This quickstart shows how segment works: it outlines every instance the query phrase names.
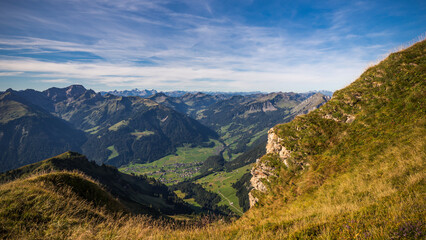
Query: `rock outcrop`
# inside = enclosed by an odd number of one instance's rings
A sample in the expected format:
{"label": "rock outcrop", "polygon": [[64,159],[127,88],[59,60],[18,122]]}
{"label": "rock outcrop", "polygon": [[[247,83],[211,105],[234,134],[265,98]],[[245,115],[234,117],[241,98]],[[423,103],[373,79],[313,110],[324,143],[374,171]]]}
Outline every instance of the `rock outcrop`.
{"label": "rock outcrop", "polygon": [[[274,175],[273,172],[273,168],[267,166],[259,159],[257,159],[255,167],[253,167],[251,171],[252,177],[250,180],[250,182],[254,189],[261,192],[265,192],[268,190],[267,189],[265,185],[262,181],[264,179],[268,180],[267,179],[269,176]],[[253,195],[253,191],[249,192],[249,197],[250,207],[251,207],[256,203],[258,202],[258,198]]]}
{"label": "rock outcrop", "polygon": [[[268,181],[268,176],[274,176],[274,169],[266,164],[265,162],[261,161],[261,159],[257,159],[255,166],[251,170],[252,177],[250,181],[252,186],[254,190],[261,192],[266,192],[267,188],[263,181]],[[278,137],[273,128],[268,131],[268,139],[266,147],[266,154],[270,154],[277,155],[284,164],[288,166],[287,160],[290,156],[290,151],[285,148],[281,143],[282,139]],[[253,195],[253,190],[249,194],[250,207],[254,206],[258,202],[258,198]]]}
{"label": "rock outcrop", "polygon": [[[265,186],[264,181],[268,181],[268,177],[274,175],[274,168],[266,165],[268,164],[260,159],[257,159],[256,163],[251,171],[252,177],[250,181],[253,189],[249,194],[250,207],[254,206],[258,202],[258,198],[255,196],[254,191],[262,192],[263,193],[267,191],[267,187]],[[268,154],[279,158],[283,162],[285,166],[289,167],[289,160],[291,152],[283,145],[283,140],[275,133],[275,129],[271,128],[268,132],[268,139],[266,147],[266,154]],[[318,108],[330,100],[330,97],[324,95],[320,93],[317,93],[304,101],[292,110],[296,115],[305,114]],[[292,163],[300,165],[302,169],[309,165],[308,163],[300,162]],[[348,118],[348,122],[353,121],[354,117]]]}

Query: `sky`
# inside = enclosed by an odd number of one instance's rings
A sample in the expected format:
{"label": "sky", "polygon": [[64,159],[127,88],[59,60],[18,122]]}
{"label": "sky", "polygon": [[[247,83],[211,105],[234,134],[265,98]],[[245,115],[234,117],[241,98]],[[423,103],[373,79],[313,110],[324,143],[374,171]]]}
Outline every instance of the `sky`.
{"label": "sky", "polygon": [[17,90],[28,89],[44,90],[50,87],[64,87],[73,84],[81,84],[96,91],[107,90],[142,89],[204,91],[224,91],[303,92],[313,90],[335,90],[345,87],[353,81],[368,67],[386,57],[389,53],[424,37],[426,32],[426,0],[377,1],[367,0],[346,1],[336,0],[308,1],[246,0],[80,0],[0,0],[0,92],[12,87]]}

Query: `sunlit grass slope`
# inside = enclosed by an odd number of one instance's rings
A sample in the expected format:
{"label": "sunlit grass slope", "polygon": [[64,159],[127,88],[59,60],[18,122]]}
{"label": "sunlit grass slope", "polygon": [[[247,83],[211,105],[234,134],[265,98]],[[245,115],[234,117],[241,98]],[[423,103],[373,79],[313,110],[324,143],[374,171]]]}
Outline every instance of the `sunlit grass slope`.
{"label": "sunlit grass slope", "polygon": [[153,215],[159,215],[163,214],[172,215],[192,212],[189,207],[164,185],[151,178],[147,178],[143,176],[133,176],[119,172],[115,167],[104,165],[100,166],[93,162],[91,162],[83,155],[73,152],[67,152],[57,156],[32,164],[0,174],[0,183],[26,177],[43,172],[45,173],[55,171],[77,171],[81,172],[100,183],[109,192],[123,204],[124,204],[129,211],[135,213],[145,213]]}
{"label": "sunlit grass slope", "polygon": [[251,225],[252,229],[267,230],[286,237],[315,238],[339,238],[343,239],[356,238],[362,239],[420,238],[425,236],[425,199],[426,127],[426,41],[422,41],[403,51],[392,54],[378,65],[370,68],[349,86],[335,93],[331,101],[317,111],[298,117],[290,123],[277,126],[274,132],[282,139],[281,144],[292,153],[287,160],[290,166],[285,166],[277,156],[272,154],[263,157],[263,163],[274,168],[275,177],[270,178],[268,185],[271,189],[267,195],[257,194],[260,198],[259,206],[251,210],[240,223],[244,226]]}
{"label": "sunlit grass slope", "polygon": [[231,186],[246,173],[250,170],[251,165],[246,166],[242,167],[229,172],[221,171],[223,172],[214,173],[202,178],[197,180],[196,183],[202,184],[202,186],[208,190],[218,194],[221,198],[221,202],[218,203],[218,205],[222,205],[229,206],[229,208],[237,214],[240,215],[243,213],[243,210],[239,204],[238,198],[236,195],[236,189]]}
{"label": "sunlit grass slope", "polygon": [[85,225],[91,223],[103,221],[113,218],[114,214],[122,211],[126,208],[116,200],[95,182],[83,174],[72,172],[54,172],[56,173],[40,174],[1,185],[0,186],[0,237],[19,239],[26,238],[30,239],[39,238],[45,238],[53,236],[58,237],[69,234],[70,230],[81,224]]}

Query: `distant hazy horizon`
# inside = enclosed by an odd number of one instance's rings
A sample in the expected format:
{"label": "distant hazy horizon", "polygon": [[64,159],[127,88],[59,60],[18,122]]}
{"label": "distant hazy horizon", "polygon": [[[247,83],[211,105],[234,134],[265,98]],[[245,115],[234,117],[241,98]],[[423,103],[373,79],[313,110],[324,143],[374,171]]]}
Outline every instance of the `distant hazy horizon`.
{"label": "distant hazy horizon", "polygon": [[111,90],[102,90],[98,91],[94,89],[87,88],[82,84],[71,84],[67,86],[62,86],[60,87],[53,85],[45,89],[38,89],[28,88],[18,89],[10,88],[4,89],[0,89],[0,92],[4,92],[10,89],[14,91],[20,91],[31,90],[42,91],[46,90],[50,88],[65,88],[69,87],[73,85],[80,85],[84,87],[88,90],[92,90],[98,93],[104,94],[113,92],[118,91],[116,92],[133,91],[154,91],[157,93],[172,93],[177,92],[192,93],[221,94],[219,93],[228,94],[267,94],[281,92],[293,92],[297,93],[320,92],[326,95],[330,95],[335,91],[331,91],[324,89],[319,90],[315,89],[300,92],[290,91],[279,91],[281,90],[273,91],[215,91],[193,90],[182,90],[180,89],[170,90],[144,89],[136,88],[119,90],[115,89]]}

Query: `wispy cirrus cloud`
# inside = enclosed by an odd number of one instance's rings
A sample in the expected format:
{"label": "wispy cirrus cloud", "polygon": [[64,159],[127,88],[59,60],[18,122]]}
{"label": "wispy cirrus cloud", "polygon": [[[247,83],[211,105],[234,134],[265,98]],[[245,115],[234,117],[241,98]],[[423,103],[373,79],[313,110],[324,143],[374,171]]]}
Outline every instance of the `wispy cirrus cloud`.
{"label": "wispy cirrus cloud", "polygon": [[47,83],[69,83],[71,82],[67,79],[42,79],[44,80],[40,80],[40,82]]}
{"label": "wispy cirrus cloud", "polygon": [[[99,89],[142,87],[166,90],[174,88],[197,90],[227,90],[300,91],[322,88],[333,90],[344,86],[357,77],[369,62],[374,61],[395,46],[396,38],[401,29],[389,29],[384,26],[368,29],[365,24],[375,17],[364,17],[375,12],[376,17],[387,17],[371,4],[360,1],[343,4],[312,2],[310,6],[299,2],[285,7],[282,2],[273,1],[263,4],[252,2],[239,3],[240,10],[230,3],[214,1],[144,1],[113,1],[105,0],[87,1],[45,1],[40,4],[30,1],[25,6],[14,1],[5,0],[0,5],[0,70],[5,74],[0,77],[15,76],[9,72],[20,72],[15,77],[39,80],[46,77],[45,83],[84,83]],[[1,88],[8,88],[4,82],[0,80]],[[266,11],[271,15],[261,15],[262,11]],[[417,16],[416,21],[425,17]],[[210,81],[198,81],[206,78]],[[422,28],[414,25],[414,29]]]}
{"label": "wispy cirrus cloud", "polygon": [[23,74],[23,72],[0,72],[0,77],[9,76],[18,76]]}

